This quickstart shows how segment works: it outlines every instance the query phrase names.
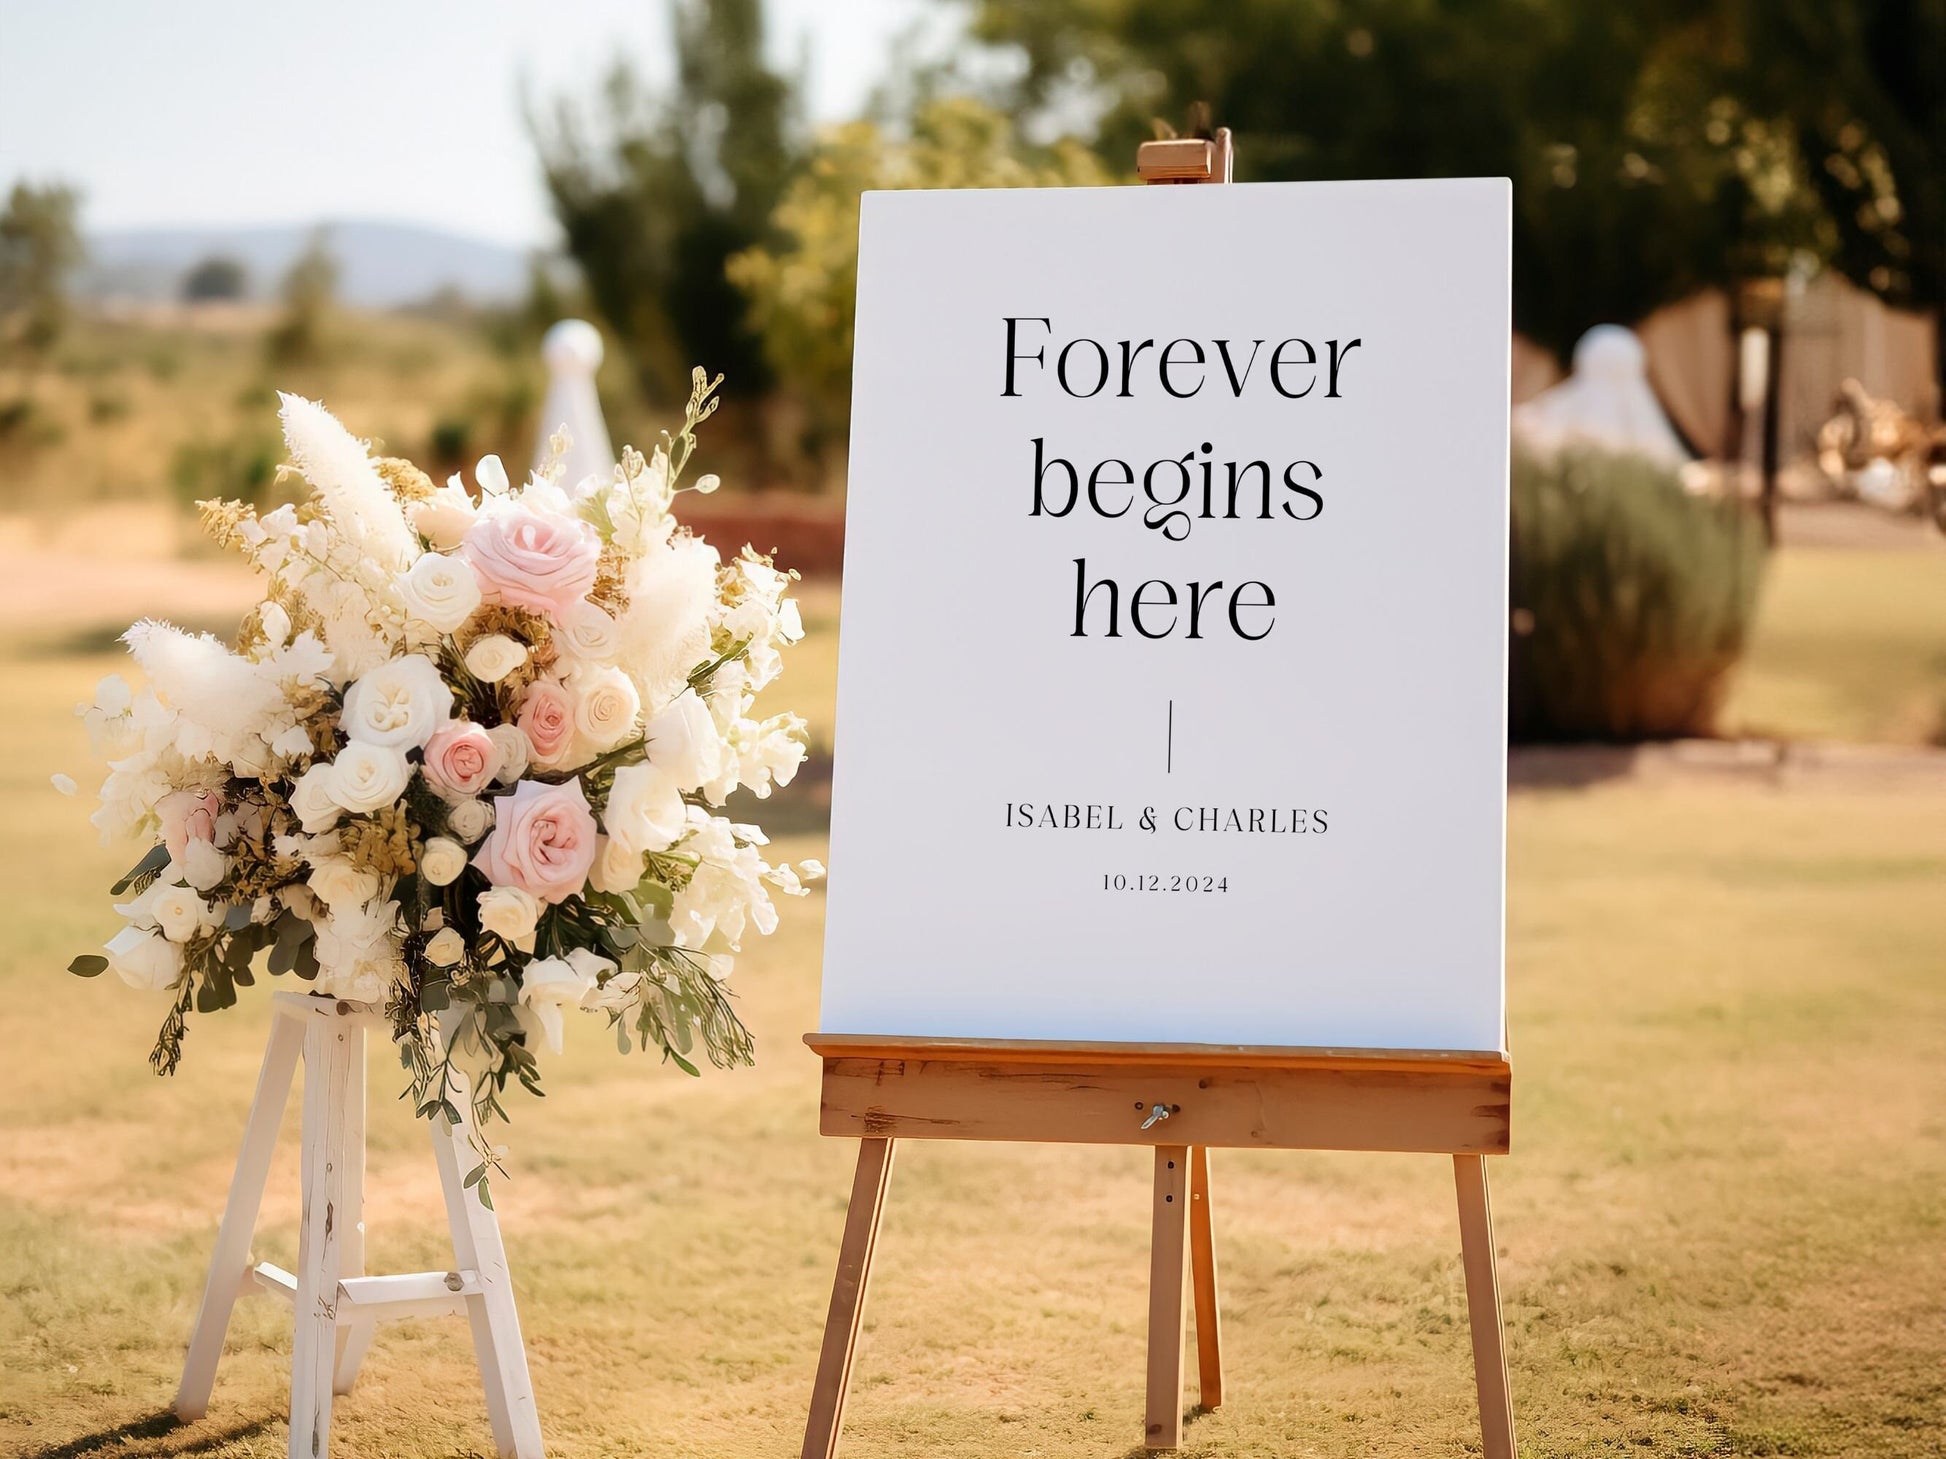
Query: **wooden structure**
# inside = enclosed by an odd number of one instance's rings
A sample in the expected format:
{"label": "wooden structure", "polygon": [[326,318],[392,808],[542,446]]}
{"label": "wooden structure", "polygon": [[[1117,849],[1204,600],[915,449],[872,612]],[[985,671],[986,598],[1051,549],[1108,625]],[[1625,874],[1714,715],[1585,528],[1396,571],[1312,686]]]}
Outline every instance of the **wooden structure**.
{"label": "wooden structure", "polygon": [[[1198,1339],[1200,1407],[1212,1410],[1224,1401],[1219,1290],[1209,1152],[1213,1147],[1398,1151],[1448,1154],[1454,1166],[1479,1407],[1486,1459],[1513,1459],[1515,1444],[1504,1352],[1484,1156],[1509,1149],[1511,1069],[1505,1052],[1290,1048],[1158,1043],[1086,1043],[815,1034],[805,1040],[823,1062],[820,1132],[861,1141],[803,1447],[803,1459],[832,1459],[838,1450],[844,1407],[897,1140],[914,1138],[1149,1145],[1154,1150],[1145,1445],[1170,1450],[1182,1442],[1186,1326],[1192,1302]],[[1228,182],[1232,144],[1226,128],[1213,136],[1145,143],[1137,167],[1145,180],[1160,183]]]}
{"label": "wooden structure", "polygon": [[[177,1415],[188,1422],[206,1414],[234,1303],[242,1296],[263,1292],[291,1301],[295,1315],[289,1442],[292,1459],[326,1459],[334,1398],[351,1392],[377,1323],[409,1317],[460,1315],[469,1320],[498,1453],[505,1459],[542,1459],[543,1445],[497,1217],[463,1181],[472,1163],[470,1123],[429,1125],[454,1249],[453,1270],[402,1275],[365,1275],[363,1210],[367,1036],[372,1027],[388,1032],[383,1017],[371,1006],[298,993],[277,993],[264,1060],[175,1404]],[[296,1274],[251,1259],[250,1248],[283,1112],[300,1058],[304,1066],[301,1226]],[[462,1090],[455,1101],[464,1113],[469,1103]]]}

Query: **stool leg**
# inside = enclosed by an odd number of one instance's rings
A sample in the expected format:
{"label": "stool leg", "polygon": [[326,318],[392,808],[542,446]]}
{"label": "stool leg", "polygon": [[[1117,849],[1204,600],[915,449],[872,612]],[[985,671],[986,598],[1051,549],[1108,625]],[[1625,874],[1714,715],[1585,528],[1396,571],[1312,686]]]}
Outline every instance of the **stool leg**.
{"label": "stool leg", "polygon": [[345,1236],[345,1194],[350,1056],[348,1043],[354,1031],[349,1019],[309,1018],[306,1032],[302,1166],[302,1211],[295,1297],[295,1324],[289,1450],[294,1459],[327,1459],[336,1355],[337,1303]]}
{"label": "stool leg", "polygon": [[[343,1196],[341,1210],[341,1277],[352,1277],[366,1274],[364,1199],[366,1156],[367,1082],[367,1030],[362,1021],[350,1029],[346,1044],[348,1063],[346,1079]],[[338,1396],[351,1393],[376,1325],[363,1321],[342,1323],[336,1331],[333,1389]]]}
{"label": "stool leg", "polygon": [[468,1314],[498,1453],[504,1459],[542,1459],[544,1448],[503,1242],[495,1215],[463,1181],[478,1160],[471,1147],[468,1093],[459,1089],[452,1096],[463,1113],[460,1125],[451,1125],[435,1116],[430,1129],[445,1197],[457,1266],[477,1271],[482,1292],[467,1299]]}
{"label": "stool leg", "polygon": [[205,1416],[234,1303],[246,1284],[251,1244],[279,1128],[305,1038],[304,1024],[299,1020],[273,1010],[265,1056],[242,1139],[236,1169],[216,1241],[202,1299],[175,1402],[177,1417],[190,1422]]}

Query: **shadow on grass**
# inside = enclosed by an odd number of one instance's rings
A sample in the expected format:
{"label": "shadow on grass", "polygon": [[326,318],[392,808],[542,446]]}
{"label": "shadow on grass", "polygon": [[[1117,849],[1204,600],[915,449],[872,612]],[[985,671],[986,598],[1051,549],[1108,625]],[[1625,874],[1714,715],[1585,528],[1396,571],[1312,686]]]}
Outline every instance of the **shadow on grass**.
{"label": "shadow on grass", "polygon": [[[81,1459],[86,1456],[135,1452],[167,1456],[193,1456],[218,1452],[231,1444],[265,1435],[280,1425],[284,1416],[279,1412],[212,1430],[202,1423],[184,1422],[171,1410],[164,1410],[106,1429],[80,1436],[48,1448],[25,1451],[33,1459]],[[143,1441],[159,1441],[152,1448]]]}
{"label": "shadow on grass", "polygon": [[[1196,1421],[1215,1412],[1215,1410],[1198,1403],[1185,1409],[1183,1413],[1184,1438],[1186,1443],[1189,1437],[1188,1431]],[[1153,1459],[1159,1451],[1144,1444],[1139,1444],[1124,1452],[1120,1459]]]}

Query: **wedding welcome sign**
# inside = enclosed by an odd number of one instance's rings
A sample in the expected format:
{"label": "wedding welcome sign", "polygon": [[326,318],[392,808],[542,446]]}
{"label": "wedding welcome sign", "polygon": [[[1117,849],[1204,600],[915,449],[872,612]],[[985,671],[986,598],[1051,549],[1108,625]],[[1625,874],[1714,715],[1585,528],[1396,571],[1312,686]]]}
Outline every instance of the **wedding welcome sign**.
{"label": "wedding welcome sign", "polygon": [[876,193],[863,206],[822,1032],[933,1037],[1497,1051],[1502,1048],[1510,186],[1502,179],[1206,187]]}

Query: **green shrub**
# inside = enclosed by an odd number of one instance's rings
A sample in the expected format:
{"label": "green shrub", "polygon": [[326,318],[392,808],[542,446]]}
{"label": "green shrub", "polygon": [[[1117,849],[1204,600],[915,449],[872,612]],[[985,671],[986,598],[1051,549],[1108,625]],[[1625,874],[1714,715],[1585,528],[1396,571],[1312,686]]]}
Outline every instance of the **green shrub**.
{"label": "green shrub", "polygon": [[1739,504],[1688,493],[1674,472],[1641,459],[1578,449],[1544,461],[1516,451],[1513,470],[1511,729],[1515,739],[1622,741],[1711,734],[1731,671],[1745,646],[1765,560],[1760,528]]}

